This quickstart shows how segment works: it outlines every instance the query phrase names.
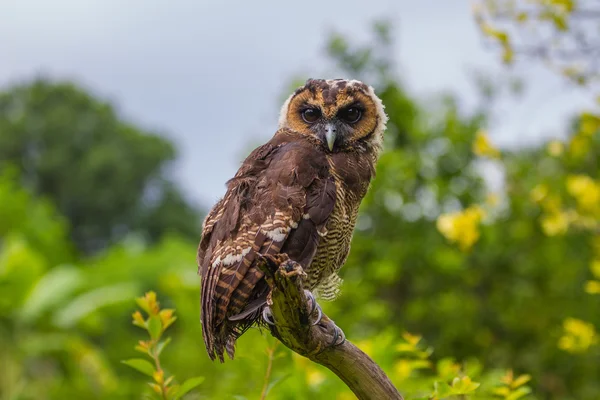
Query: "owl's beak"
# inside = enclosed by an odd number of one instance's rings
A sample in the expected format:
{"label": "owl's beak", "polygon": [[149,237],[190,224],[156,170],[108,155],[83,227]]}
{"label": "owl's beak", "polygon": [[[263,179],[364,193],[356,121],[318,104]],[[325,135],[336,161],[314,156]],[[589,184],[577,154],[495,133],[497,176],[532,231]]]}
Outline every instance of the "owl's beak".
{"label": "owl's beak", "polygon": [[337,137],[336,128],[334,124],[330,123],[326,124],[325,136],[327,144],[327,145],[330,151],[332,151]]}

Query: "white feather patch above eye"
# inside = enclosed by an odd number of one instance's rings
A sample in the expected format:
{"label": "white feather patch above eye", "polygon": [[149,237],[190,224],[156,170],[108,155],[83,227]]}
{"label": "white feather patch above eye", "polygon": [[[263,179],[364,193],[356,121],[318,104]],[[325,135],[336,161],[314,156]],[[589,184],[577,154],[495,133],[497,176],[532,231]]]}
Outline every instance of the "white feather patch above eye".
{"label": "white feather patch above eye", "polygon": [[250,251],[252,247],[248,247],[244,249],[243,249],[241,253],[233,253],[229,254],[222,260],[223,266],[231,265],[239,263]]}

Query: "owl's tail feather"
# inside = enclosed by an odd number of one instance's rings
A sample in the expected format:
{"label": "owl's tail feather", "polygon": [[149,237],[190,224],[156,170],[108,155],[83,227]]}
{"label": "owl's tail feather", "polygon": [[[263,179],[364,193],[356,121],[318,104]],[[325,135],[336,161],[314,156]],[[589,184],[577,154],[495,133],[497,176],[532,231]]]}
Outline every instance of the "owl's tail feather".
{"label": "owl's tail feather", "polygon": [[213,343],[212,350],[208,352],[212,359],[219,358],[220,362],[224,363],[224,354],[226,353],[231,360],[234,360],[235,350],[235,345],[238,338],[248,329],[253,325],[256,320],[256,316],[260,315],[262,307],[256,309],[253,315],[249,315],[249,318],[238,321],[226,321],[218,326],[213,338]]}
{"label": "owl's tail feather", "polygon": [[228,317],[229,321],[256,320],[262,310],[262,309],[266,303],[266,292],[264,297],[258,298],[252,301],[245,307],[243,311],[236,315]]}

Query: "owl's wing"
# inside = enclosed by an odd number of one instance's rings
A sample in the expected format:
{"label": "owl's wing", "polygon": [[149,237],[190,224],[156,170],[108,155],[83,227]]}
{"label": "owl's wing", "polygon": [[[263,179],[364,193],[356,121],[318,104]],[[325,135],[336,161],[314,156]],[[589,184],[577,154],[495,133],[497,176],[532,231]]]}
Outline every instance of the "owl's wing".
{"label": "owl's wing", "polygon": [[327,220],[333,209],[336,198],[335,182],[329,173],[328,163],[324,153],[316,152],[312,144],[295,141],[285,141],[278,143],[272,141],[258,148],[247,158],[234,178],[228,182],[228,189],[223,199],[214,206],[205,221],[198,253],[199,271],[202,277],[201,307],[204,341],[211,359],[217,356],[222,360],[224,349],[233,358],[235,340],[257,317],[257,313],[251,314],[252,306],[261,305],[268,289],[263,279],[263,273],[254,265],[258,254],[276,254],[283,251],[306,268],[316,251],[320,231],[324,230]]}

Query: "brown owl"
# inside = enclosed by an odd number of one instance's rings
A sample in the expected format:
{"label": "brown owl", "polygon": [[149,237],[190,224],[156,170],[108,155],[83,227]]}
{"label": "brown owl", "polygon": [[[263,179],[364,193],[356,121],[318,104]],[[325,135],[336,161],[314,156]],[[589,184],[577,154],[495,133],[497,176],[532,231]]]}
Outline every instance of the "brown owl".
{"label": "brown owl", "polygon": [[355,80],[332,80],[310,79],[287,99],[281,110],[278,129],[272,139],[256,149],[246,158],[234,177],[228,181],[226,194],[212,209],[205,220],[197,257],[198,271],[202,278],[201,297],[201,315],[204,342],[211,359],[219,358],[223,363],[225,350],[233,359],[235,340],[262,316],[269,289],[257,264],[261,255],[284,253],[303,267],[306,273],[305,288],[321,298],[330,299],[335,297],[341,280],[337,274],[347,257],[359,206],[375,173],[375,166],[380,153],[387,119],[382,102],[375,94],[373,88]]}

